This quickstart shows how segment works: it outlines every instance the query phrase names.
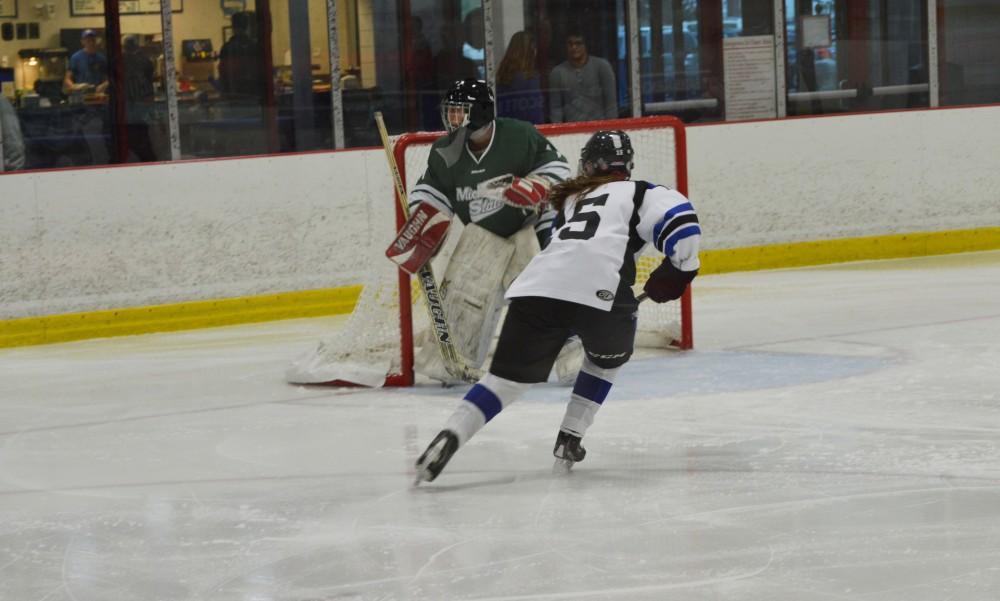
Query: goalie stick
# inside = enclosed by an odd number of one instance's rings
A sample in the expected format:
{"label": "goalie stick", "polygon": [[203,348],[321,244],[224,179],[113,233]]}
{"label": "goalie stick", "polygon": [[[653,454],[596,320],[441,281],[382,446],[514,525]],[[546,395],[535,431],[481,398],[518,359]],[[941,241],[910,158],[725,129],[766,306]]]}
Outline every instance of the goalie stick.
{"label": "goalie stick", "polygon": [[[451,340],[450,326],[449,326],[439,290],[430,262],[429,261],[416,273],[425,297],[430,320],[434,330],[434,334],[446,370],[454,378],[472,383],[478,381],[481,375],[478,370],[467,365],[458,354]],[[408,218],[409,212],[407,195],[391,146],[381,111],[376,111],[374,115],[396,191],[404,218]]]}

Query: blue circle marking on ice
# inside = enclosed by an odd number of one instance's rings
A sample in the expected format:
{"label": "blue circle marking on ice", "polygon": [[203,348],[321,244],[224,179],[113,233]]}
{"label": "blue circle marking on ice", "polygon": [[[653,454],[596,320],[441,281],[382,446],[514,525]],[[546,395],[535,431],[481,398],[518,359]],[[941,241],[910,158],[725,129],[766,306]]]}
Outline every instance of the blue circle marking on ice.
{"label": "blue circle marking on ice", "polygon": [[[671,396],[710,394],[789,387],[848,378],[879,370],[894,362],[890,357],[856,356],[748,351],[718,351],[702,352],[692,351],[674,355],[635,359],[626,364],[616,378],[612,394],[618,399],[650,399]],[[566,387],[548,383],[534,387],[525,395],[526,399],[566,402]]]}
{"label": "blue circle marking on ice", "polygon": [[[702,395],[791,387],[843,379],[866,374],[885,368],[897,361],[893,357],[757,351],[686,351],[630,360],[618,375],[611,393],[615,399],[650,399],[679,396]],[[531,387],[523,398],[527,400],[567,402],[568,387],[549,382]],[[444,388],[436,384],[424,385],[404,390],[409,394],[454,397],[462,397],[471,385],[465,384]]]}

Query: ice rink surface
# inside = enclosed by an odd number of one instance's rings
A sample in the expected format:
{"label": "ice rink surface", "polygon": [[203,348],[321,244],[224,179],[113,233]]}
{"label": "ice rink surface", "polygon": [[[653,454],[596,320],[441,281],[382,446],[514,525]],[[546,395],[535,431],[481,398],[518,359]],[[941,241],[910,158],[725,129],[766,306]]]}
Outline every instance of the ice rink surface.
{"label": "ice rink surface", "polygon": [[214,601],[471,600],[750,600],[995,601],[1000,598],[1000,252],[713,276],[695,281],[695,352],[640,356],[627,365],[585,440],[589,455],[569,476],[553,476],[551,450],[569,390],[546,384],[506,410],[460,451],[436,482],[412,489],[412,462],[442,425],[466,388],[347,391],[289,386],[282,379],[287,364],[343,318],[305,320],[0,351],[0,598],[4,601],[210,600]]}

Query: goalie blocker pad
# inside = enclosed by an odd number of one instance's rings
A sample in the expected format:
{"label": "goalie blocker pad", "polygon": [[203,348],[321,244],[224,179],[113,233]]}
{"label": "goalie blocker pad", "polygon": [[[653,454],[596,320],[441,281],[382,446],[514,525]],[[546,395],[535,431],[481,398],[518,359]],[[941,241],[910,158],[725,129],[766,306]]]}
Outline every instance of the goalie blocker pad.
{"label": "goalie blocker pad", "polygon": [[410,274],[414,274],[432,258],[445,239],[452,218],[428,203],[421,203],[414,210],[386,251],[386,256]]}

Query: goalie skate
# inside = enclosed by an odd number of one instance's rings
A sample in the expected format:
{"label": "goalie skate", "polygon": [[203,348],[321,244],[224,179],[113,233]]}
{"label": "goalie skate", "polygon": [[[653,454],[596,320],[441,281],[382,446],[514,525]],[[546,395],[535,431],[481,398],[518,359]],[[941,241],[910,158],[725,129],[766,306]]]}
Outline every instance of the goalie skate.
{"label": "goalie skate", "polygon": [[568,473],[574,464],[583,460],[586,455],[586,449],[582,446],[580,437],[564,431],[560,430],[558,434],[554,449],[553,454],[556,459],[553,469],[553,473]]}
{"label": "goalie skate", "polygon": [[454,432],[447,430],[442,430],[434,439],[417,461],[415,486],[423,481],[430,482],[436,478],[447,464],[458,448],[458,439]]}

